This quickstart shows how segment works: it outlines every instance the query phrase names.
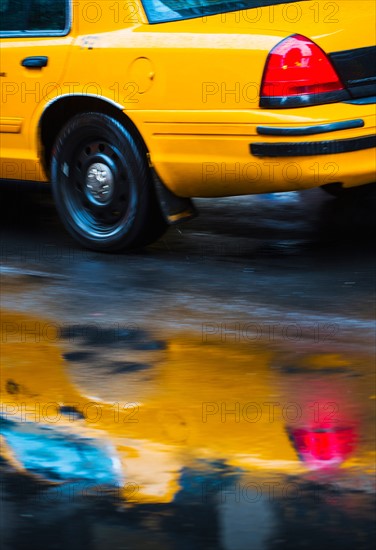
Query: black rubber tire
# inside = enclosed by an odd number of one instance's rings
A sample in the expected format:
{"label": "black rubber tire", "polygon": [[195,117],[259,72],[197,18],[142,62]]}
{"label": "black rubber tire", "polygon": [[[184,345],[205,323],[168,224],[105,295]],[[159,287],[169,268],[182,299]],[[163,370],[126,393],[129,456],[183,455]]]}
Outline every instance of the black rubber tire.
{"label": "black rubber tire", "polygon": [[[148,165],[145,145],[140,137],[110,116],[92,112],[77,115],[67,122],[59,134],[53,149],[51,169],[51,178],[52,190],[57,210],[64,225],[70,234],[82,245],[92,250],[109,252],[142,247],[158,239],[168,227],[162,213],[155,193],[150,169]],[[107,172],[107,180],[110,184],[110,192],[99,189],[94,195],[88,180],[89,169],[97,173],[97,167],[106,167],[98,176],[94,174],[95,186],[101,185],[100,179]],[[105,197],[105,193],[109,193],[109,198]]]}
{"label": "black rubber tire", "polygon": [[376,184],[374,183],[367,184],[355,187],[343,188],[341,184],[337,183],[330,183],[332,184],[327,184],[321,187],[321,189],[333,197],[338,198],[353,198],[364,197],[374,192],[376,188]]}

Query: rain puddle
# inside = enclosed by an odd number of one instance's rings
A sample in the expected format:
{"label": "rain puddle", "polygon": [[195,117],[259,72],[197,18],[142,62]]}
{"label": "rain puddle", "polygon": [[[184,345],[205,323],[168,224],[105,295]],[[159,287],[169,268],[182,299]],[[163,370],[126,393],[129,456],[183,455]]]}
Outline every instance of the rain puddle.
{"label": "rain puddle", "polygon": [[371,548],[374,488],[374,375],[372,359],[353,350],[334,350],[310,345],[298,351],[237,339],[214,339],[190,332],[162,338],[134,326],[61,325],[57,322],[1,311],[1,427],[2,515],[4,548],[45,548],[131,548],[261,550],[272,548],[307,548],[326,543],[332,548]]}

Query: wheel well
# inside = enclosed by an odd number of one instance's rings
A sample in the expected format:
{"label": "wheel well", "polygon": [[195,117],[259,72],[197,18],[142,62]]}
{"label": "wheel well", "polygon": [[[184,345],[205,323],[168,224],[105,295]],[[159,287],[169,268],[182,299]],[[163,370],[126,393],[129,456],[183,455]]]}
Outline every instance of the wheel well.
{"label": "wheel well", "polygon": [[50,169],[53,145],[60,131],[67,121],[78,114],[88,112],[99,112],[112,117],[135,133],[143,140],[133,122],[118,108],[106,101],[96,98],[75,96],[60,99],[47,108],[42,116],[40,124],[40,138],[42,149],[41,157],[44,169],[49,178],[50,174]]}

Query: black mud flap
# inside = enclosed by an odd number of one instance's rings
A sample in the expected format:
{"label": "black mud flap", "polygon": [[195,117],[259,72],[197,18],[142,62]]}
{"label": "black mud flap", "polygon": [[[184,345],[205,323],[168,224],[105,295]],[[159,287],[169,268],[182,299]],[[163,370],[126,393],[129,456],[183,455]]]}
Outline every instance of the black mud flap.
{"label": "black mud flap", "polygon": [[197,216],[197,211],[191,199],[190,198],[180,197],[176,195],[165,186],[153,168],[151,168],[153,177],[153,181],[159,203],[161,207],[163,215],[169,225],[176,225],[185,221],[187,221]]}

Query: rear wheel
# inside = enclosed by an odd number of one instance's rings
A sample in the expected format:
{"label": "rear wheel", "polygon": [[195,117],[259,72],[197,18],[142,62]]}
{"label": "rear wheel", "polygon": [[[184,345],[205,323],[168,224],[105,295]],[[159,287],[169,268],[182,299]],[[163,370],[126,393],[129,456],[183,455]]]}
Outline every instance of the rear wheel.
{"label": "rear wheel", "polygon": [[60,132],[53,150],[52,167],[52,189],[57,209],[64,225],[71,235],[87,248],[100,251],[114,251],[144,246],[159,238],[167,227],[156,197],[147,160],[145,147],[141,139],[113,118],[99,113],[87,113],[74,116]]}

